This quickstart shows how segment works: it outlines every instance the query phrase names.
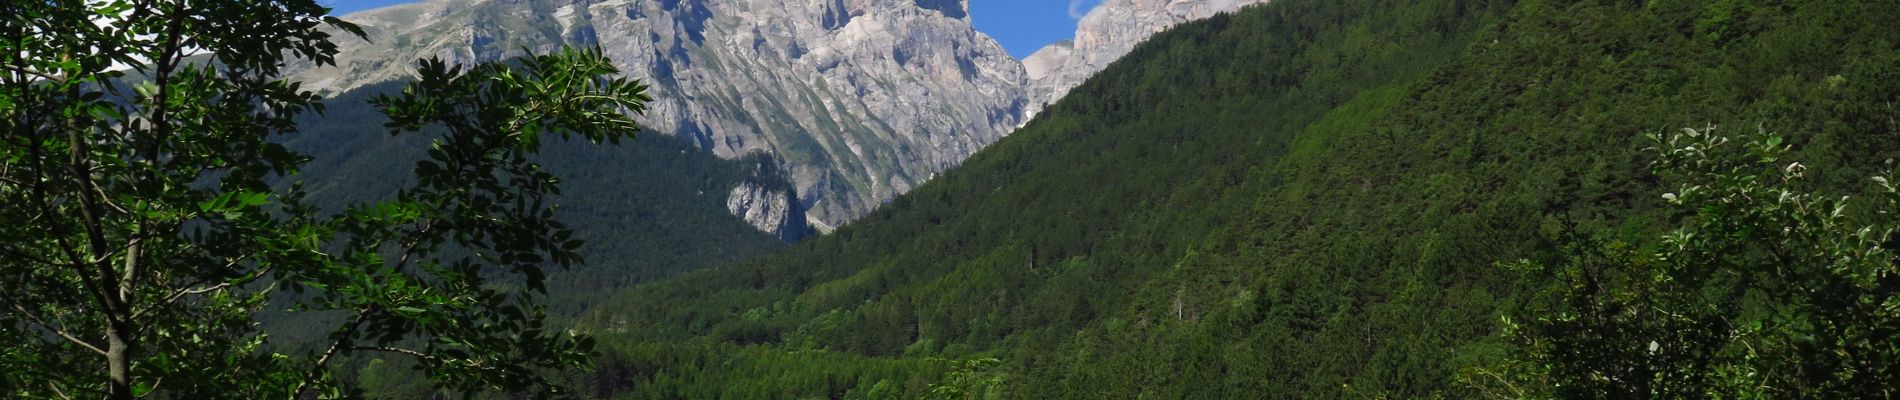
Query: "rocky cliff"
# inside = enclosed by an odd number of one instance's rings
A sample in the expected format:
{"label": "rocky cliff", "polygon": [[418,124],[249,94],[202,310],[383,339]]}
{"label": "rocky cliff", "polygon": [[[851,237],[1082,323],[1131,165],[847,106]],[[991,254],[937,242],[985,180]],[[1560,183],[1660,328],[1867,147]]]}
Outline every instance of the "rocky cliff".
{"label": "rocky cliff", "polygon": [[1133,47],[1154,34],[1181,23],[1210,17],[1218,13],[1235,11],[1244,6],[1267,2],[1267,0],[1106,0],[1079,20],[1075,39],[1048,45],[1022,60],[1029,80],[1026,116],[1033,115],[1047,105],[1059,99],[1075,86],[1129,52]]}
{"label": "rocky cliff", "polygon": [[[1074,40],[1053,44],[1019,62],[970,24],[967,0],[429,0],[345,15],[368,32],[368,41],[340,35],[339,67],[297,68],[296,77],[312,87],[335,92],[408,76],[415,58],[438,57],[456,64],[495,60],[529,51],[545,52],[563,45],[596,45],[617,62],[625,74],[648,82],[655,100],[640,121],[654,132],[676,135],[727,159],[763,152],[781,164],[778,170],[794,187],[781,192],[734,187],[728,209],[768,233],[811,227],[823,232],[859,216],[950,167],[1019,126],[1041,109],[1154,33],[1174,25],[1265,0],[1108,0],[1082,18]],[[790,205],[767,207],[774,193],[795,193]]]}
{"label": "rocky cliff", "polygon": [[795,241],[804,237],[805,225],[799,216],[803,213],[797,209],[797,197],[788,191],[771,189],[751,181],[745,181],[732,189],[728,195],[726,205],[729,213],[739,217],[758,230],[776,235],[783,240]]}
{"label": "rocky cliff", "polygon": [[342,17],[366,28],[369,41],[345,39],[337,68],[305,68],[296,77],[319,89],[342,90],[406,76],[415,58],[433,56],[464,63],[493,60],[520,54],[520,50],[548,51],[562,44],[599,45],[628,75],[648,82],[655,100],[641,122],[653,131],[680,136],[720,156],[732,159],[756,152],[772,153],[795,186],[796,206],[772,210],[805,210],[810,223],[822,230],[850,220],[952,166],[1020,124],[1025,105],[1023,68],[996,43],[970,26],[966,0],[432,0],[356,13]]}

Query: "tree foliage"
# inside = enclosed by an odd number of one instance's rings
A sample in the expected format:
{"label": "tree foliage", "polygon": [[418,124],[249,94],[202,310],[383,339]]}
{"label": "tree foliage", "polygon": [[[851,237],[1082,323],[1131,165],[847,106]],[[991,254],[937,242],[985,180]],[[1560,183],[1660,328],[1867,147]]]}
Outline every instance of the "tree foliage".
{"label": "tree foliage", "polygon": [[1469,398],[1482,394],[1457,382],[1461,370],[1499,365],[1516,350],[1500,333],[1499,317],[1519,314],[1559,278],[1497,269],[1499,259],[1563,265],[1566,225],[1650,252],[1678,217],[1660,194],[1677,190],[1652,173],[1646,131],[1705,123],[1782,128],[1814,192],[1858,188],[1900,149],[1900,55],[1893,52],[1900,15],[1893,1],[1355,1],[1280,0],[1160,32],[1054,104],[1022,129],[857,222],[771,257],[706,269],[632,288],[581,325],[602,338],[604,388],[633,387],[632,397],[718,397],[726,387],[751,396],[856,398],[895,387],[911,397],[925,396],[944,370],[918,361],[980,355],[998,358],[1005,398]]}
{"label": "tree foliage", "polygon": [[1472,382],[1500,396],[1517,397],[1608,398],[1843,398],[1892,396],[1900,366],[1900,348],[1894,344],[1900,326],[1900,267],[1896,267],[1896,231],[1900,229],[1900,196],[1891,171],[1870,177],[1871,188],[1861,197],[1823,195],[1808,179],[1808,166],[1786,160],[1790,147],[1774,134],[1721,135],[1712,128],[1651,136],[1658,174],[1680,182],[1680,188],[1662,195],[1682,218],[1673,231],[1663,236],[1653,252],[1576,235],[1567,261],[1549,266],[1521,260],[1512,269],[1564,277],[1505,331],[1520,347],[1510,378],[1494,373]]}
{"label": "tree foliage", "polygon": [[[0,354],[0,395],[32,397],[79,397],[288,398],[345,396],[330,374],[329,363],[347,353],[379,353],[414,359],[438,385],[466,391],[490,387],[555,392],[536,369],[586,365],[591,339],[546,329],[538,303],[546,268],[579,264],[573,231],[555,219],[548,197],[558,193],[558,179],[530,159],[548,135],[612,143],[634,133],[629,114],[643,111],[643,85],[611,76],[617,72],[599,52],[573,50],[462,69],[429,59],[418,64],[420,76],[399,95],[377,99],[396,134],[441,125],[411,183],[392,199],[355,205],[339,213],[321,213],[303,200],[296,174],[309,158],[278,143],[280,136],[294,134],[299,113],[324,110],[316,95],[279,76],[287,59],[330,64],[336,51],[325,26],[361,35],[314,2],[186,1],[34,1],[0,5],[0,114],[5,120],[0,155],[0,228],[0,276],[4,276],[0,330],[20,340]],[[326,345],[306,351],[273,348],[254,317],[270,309],[333,322]],[[488,283],[497,276],[524,276],[529,291],[504,290]]]}
{"label": "tree foliage", "polygon": [[925,398],[935,400],[988,400],[999,399],[1006,376],[991,370],[1000,364],[1000,360],[994,358],[983,357],[961,360],[943,360],[955,364],[953,369],[945,374],[938,382],[931,384]]}
{"label": "tree foliage", "polygon": [[[599,304],[623,287],[674,273],[737,260],[782,249],[786,244],[732,216],[725,206],[726,196],[734,186],[749,180],[780,179],[759,184],[789,187],[780,177],[758,174],[758,165],[774,162],[758,155],[727,161],[672,135],[650,135],[616,146],[595,146],[584,140],[551,138],[532,159],[563,180],[562,192],[547,199],[560,207],[561,218],[586,244],[577,250],[589,263],[547,275],[549,313],[556,318],[569,317]],[[343,93],[327,100],[324,115],[307,115],[299,120],[299,133],[282,141],[289,149],[310,155],[314,159],[300,168],[300,179],[306,182],[307,202],[325,212],[339,212],[354,204],[393,198],[394,193],[415,179],[411,167],[428,156],[429,142],[442,128],[427,128],[419,134],[390,136],[383,127],[383,109],[369,102],[375,97],[398,94],[406,82],[389,82]],[[524,286],[517,278],[495,283]],[[302,322],[295,319],[277,319],[283,322]]]}

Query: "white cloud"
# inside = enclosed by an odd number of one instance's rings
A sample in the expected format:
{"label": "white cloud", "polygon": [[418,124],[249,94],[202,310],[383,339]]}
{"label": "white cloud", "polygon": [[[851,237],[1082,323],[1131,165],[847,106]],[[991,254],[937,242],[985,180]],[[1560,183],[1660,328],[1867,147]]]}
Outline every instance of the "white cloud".
{"label": "white cloud", "polygon": [[1099,3],[1099,1],[1089,0],[1070,0],[1067,11],[1069,16],[1073,19],[1080,19],[1084,16]]}

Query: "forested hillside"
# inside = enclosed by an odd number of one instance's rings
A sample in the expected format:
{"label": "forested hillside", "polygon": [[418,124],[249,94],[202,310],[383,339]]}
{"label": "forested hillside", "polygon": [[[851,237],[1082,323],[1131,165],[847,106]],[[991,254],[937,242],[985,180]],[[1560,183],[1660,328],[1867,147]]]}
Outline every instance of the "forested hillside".
{"label": "forested hillside", "polygon": [[1824,191],[1856,188],[1899,149],[1900,46],[1900,5],[1890,1],[1414,1],[1410,2],[1282,0],[1161,33],[1083,85],[1013,135],[852,225],[774,256],[701,270],[638,286],[589,314],[582,325],[603,342],[598,371],[568,379],[599,398],[891,398],[968,394],[1021,398],[1236,398],[1471,397],[1458,373],[1497,364],[1509,354],[1498,324],[1533,292],[1557,282],[1496,267],[1501,260],[1559,261],[1559,236],[1577,231],[1649,247],[1675,215],[1663,211],[1663,183],[1651,175],[1640,136],[1660,131],[1714,124],[1726,130],[1781,132]]}
{"label": "forested hillside", "polygon": [[[723,160],[669,135],[644,131],[633,140],[610,146],[591,146],[580,143],[552,143],[538,161],[566,182],[557,201],[559,214],[587,244],[580,250],[588,263],[572,270],[555,272],[549,279],[550,305],[557,315],[574,315],[603,300],[616,290],[635,283],[679,272],[768,253],[785,247],[782,242],[747,225],[724,209],[727,192],[742,181],[750,180],[759,185],[783,189],[791,186],[777,174],[775,163],[761,156]],[[301,177],[312,203],[333,211],[347,203],[391,196],[411,178],[410,171],[428,148],[427,136],[392,137],[383,125],[387,120],[367,99],[401,88],[397,82],[356,89],[330,99],[325,114],[305,117],[302,133],[285,144],[314,158]]]}

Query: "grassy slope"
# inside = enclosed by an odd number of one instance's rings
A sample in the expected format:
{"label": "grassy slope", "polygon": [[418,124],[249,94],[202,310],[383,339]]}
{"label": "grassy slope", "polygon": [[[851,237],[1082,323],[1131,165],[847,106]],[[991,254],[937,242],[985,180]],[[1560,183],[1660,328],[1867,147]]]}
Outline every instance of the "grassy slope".
{"label": "grassy slope", "polygon": [[1552,257],[1550,238],[1567,224],[1600,235],[1646,238],[1670,216],[1655,213],[1661,191],[1639,156],[1643,133],[1713,123],[1739,130],[1763,126],[1792,136],[1806,163],[1835,187],[1849,186],[1900,148],[1894,101],[1900,94],[1900,36],[1893,2],[1686,2],[1419,1],[1405,3],[1283,0],[1236,15],[1188,25],[1161,34],[1078,89],[1022,130],[856,224],[775,257],[710,269],[639,287],[590,319],[610,347],[600,373],[586,378],[599,393],[657,397],[870,397],[881,389],[920,394],[945,368],[928,357],[998,356],[1011,397],[1158,398],[1466,395],[1452,382],[1458,369],[1494,362],[1503,352],[1493,339],[1497,320],[1522,294],[1552,282],[1500,271],[1494,261]]}

